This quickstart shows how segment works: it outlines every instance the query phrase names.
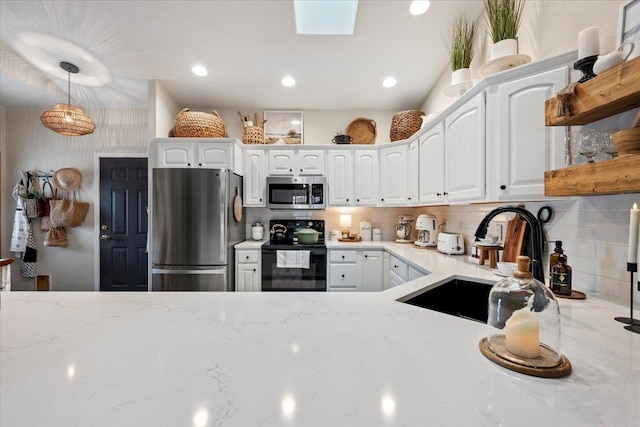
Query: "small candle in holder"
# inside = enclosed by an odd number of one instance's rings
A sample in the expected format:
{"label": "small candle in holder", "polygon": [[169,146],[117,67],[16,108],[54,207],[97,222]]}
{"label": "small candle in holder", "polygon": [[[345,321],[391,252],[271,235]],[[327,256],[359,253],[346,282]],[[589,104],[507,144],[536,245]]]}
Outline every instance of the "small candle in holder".
{"label": "small candle in holder", "polygon": [[510,318],[505,323],[506,348],[509,352],[515,355],[527,358],[536,358],[540,356],[539,325],[538,315],[530,311],[530,307],[528,306],[522,309],[514,311]]}
{"label": "small candle in holder", "polygon": [[637,262],[638,257],[639,245],[640,219],[640,210],[635,202],[630,211],[629,241],[628,254],[627,263],[633,263]]}
{"label": "small candle in holder", "polygon": [[590,56],[599,55],[599,27],[593,26],[594,27],[589,27],[579,32],[578,37],[578,59],[582,59]]}

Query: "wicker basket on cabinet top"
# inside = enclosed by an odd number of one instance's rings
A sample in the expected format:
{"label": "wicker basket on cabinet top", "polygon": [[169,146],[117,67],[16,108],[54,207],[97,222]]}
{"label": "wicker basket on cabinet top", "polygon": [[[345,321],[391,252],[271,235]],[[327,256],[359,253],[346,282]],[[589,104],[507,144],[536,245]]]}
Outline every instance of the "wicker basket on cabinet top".
{"label": "wicker basket on cabinet top", "polygon": [[426,113],[416,110],[407,110],[395,114],[393,117],[390,129],[390,141],[404,140],[410,137],[420,129],[422,124],[422,117]]}
{"label": "wicker basket on cabinet top", "polygon": [[264,132],[264,128],[257,126],[248,126],[243,128],[242,140],[244,144],[265,144]]}
{"label": "wicker basket on cabinet top", "polygon": [[218,113],[214,110],[210,113],[191,111],[185,107],[176,117],[174,127],[174,132],[176,137],[189,137],[212,138],[222,138],[227,136],[225,123]]}
{"label": "wicker basket on cabinet top", "polygon": [[374,144],[377,136],[376,122],[370,118],[358,117],[349,124],[346,129],[346,134],[352,137],[351,144]]}

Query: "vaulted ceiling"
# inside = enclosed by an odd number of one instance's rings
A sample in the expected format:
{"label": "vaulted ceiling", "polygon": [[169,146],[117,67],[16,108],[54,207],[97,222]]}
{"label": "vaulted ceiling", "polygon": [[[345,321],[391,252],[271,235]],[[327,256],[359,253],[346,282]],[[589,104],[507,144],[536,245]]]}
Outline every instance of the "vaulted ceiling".
{"label": "vaulted ceiling", "polygon": [[[181,105],[195,108],[216,107],[323,109],[401,109],[418,107],[448,63],[442,40],[454,18],[462,12],[475,19],[483,9],[483,1],[432,1],[430,9],[422,16],[409,15],[409,1],[384,1],[360,0],[354,36],[296,36],[293,2],[288,0],[214,1],[1,1],[0,5],[0,104],[5,106],[32,105],[43,106],[66,99],[68,75],[57,66],[60,61],[73,62],[80,68],[80,74],[71,76],[71,96],[80,106],[103,108],[142,107],[147,106],[147,81],[159,80]],[[197,77],[190,71],[194,64],[204,65],[210,73],[205,77]],[[281,86],[280,81],[284,75],[293,75],[298,83],[292,89]],[[399,81],[395,88],[382,88],[382,80],[392,75]]]}

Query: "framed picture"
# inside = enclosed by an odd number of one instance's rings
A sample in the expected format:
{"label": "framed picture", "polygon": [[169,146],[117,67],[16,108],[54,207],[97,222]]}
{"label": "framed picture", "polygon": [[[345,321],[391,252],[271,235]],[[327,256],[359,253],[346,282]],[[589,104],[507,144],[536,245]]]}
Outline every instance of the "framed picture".
{"label": "framed picture", "polygon": [[632,42],[635,46],[633,51],[629,58],[630,59],[634,58],[640,55],[640,0],[632,0],[625,3],[620,6],[618,23],[617,44],[618,46],[624,42]]}
{"label": "framed picture", "polygon": [[303,113],[300,111],[264,111],[264,117],[265,123],[264,127],[265,141],[266,144],[303,144]]}

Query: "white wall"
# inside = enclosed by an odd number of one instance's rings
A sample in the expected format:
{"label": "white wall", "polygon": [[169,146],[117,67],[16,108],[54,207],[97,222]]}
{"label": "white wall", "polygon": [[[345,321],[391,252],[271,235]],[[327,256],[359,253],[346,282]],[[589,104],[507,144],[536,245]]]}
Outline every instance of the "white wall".
{"label": "white wall", "polygon": [[149,141],[156,137],[164,138],[168,136],[169,132],[173,127],[176,115],[181,111],[180,105],[175,99],[164,87],[161,82],[154,80],[149,82],[148,87],[148,111]]}
{"label": "white wall", "polygon": [[[39,230],[39,220],[34,220],[34,231],[38,252],[38,274],[51,274],[52,290],[94,290],[94,249],[98,241],[94,228],[94,200],[97,185],[94,181],[94,163],[96,153],[147,153],[148,146],[147,109],[115,110],[85,110],[96,122],[95,134],[79,137],[68,137],[59,135],[44,127],[39,120],[42,108],[29,108],[7,107],[6,112],[6,148],[3,152],[3,174],[6,170],[7,180],[2,191],[2,254],[8,256],[15,203],[11,196],[11,190],[20,176],[20,170],[55,170],[65,167],[76,167],[82,172],[83,180],[78,195],[81,200],[90,202],[91,206],[82,227],[67,230],[70,245],[66,248],[51,248],[43,246],[45,234]],[[23,279],[20,275],[19,261],[12,270],[12,290],[34,290],[34,279]]]}
{"label": "white wall", "polygon": [[[600,49],[603,54],[612,51],[615,47],[619,5],[625,1],[613,0],[590,1],[544,0],[527,0],[523,14],[523,22],[518,36],[519,44],[519,53],[531,56],[533,61],[549,58],[578,49],[578,32],[589,26],[600,26]],[[441,112],[457,99],[444,96],[443,90],[450,85],[451,71],[448,65],[443,71],[437,83],[431,90],[420,108],[428,114]],[[472,79],[482,79],[478,69],[489,60],[489,48],[492,42],[486,30],[484,13],[479,19],[477,52],[471,65]]]}

